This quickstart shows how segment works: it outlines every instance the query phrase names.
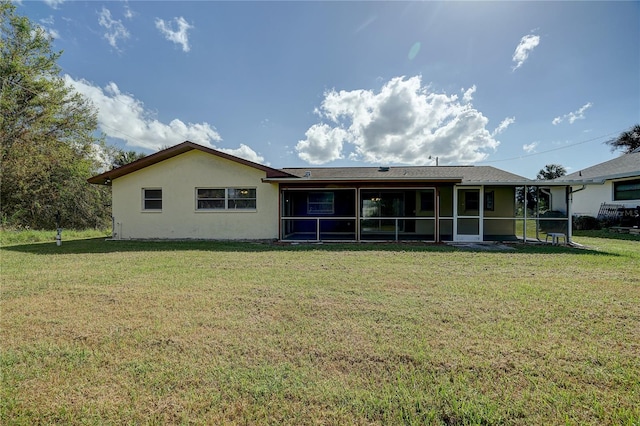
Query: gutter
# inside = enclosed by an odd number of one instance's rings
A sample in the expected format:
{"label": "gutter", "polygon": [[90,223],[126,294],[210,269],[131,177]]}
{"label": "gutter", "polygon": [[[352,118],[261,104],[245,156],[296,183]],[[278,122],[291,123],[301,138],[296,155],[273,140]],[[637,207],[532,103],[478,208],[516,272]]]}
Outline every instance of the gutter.
{"label": "gutter", "polygon": [[296,178],[262,178],[262,182],[269,183],[289,183],[293,184],[326,183],[355,183],[378,182],[410,182],[443,183],[461,183],[463,178],[427,178],[405,177],[380,177],[376,178],[370,177],[338,178],[321,178],[311,179],[303,177],[298,177]]}

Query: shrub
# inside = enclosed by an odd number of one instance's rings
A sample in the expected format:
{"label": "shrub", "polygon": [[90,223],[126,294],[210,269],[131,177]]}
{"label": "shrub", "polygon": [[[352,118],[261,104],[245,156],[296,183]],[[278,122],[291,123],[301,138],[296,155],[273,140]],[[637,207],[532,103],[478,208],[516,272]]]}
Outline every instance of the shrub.
{"label": "shrub", "polygon": [[[539,222],[540,230],[547,233],[552,232],[566,232],[566,228],[567,224],[566,221],[546,220],[541,219]],[[547,211],[540,215],[541,218],[563,218],[567,216],[559,211]]]}
{"label": "shrub", "polygon": [[601,225],[600,221],[596,218],[591,216],[578,216],[573,218],[573,230],[597,230],[601,229]]}

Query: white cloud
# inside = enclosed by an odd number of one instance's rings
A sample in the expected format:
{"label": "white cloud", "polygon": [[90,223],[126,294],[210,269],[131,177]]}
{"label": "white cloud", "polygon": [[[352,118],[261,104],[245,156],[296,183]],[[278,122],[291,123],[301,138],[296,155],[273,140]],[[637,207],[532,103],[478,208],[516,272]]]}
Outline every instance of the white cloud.
{"label": "white cloud", "polygon": [[100,128],[107,136],[124,140],[127,146],[143,148],[154,151],[166,146],[171,146],[186,140],[206,146],[213,147],[212,141],[222,141],[216,129],[207,123],[185,123],[178,119],[174,119],[167,123],[163,123],[154,118],[152,113],[145,109],[144,104],[130,94],[122,93],[116,84],[112,82],[103,88],[94,85],[84,80],[75,80],[68,75],[64,76],[66,84],[72,87],[78,92],[90,99],[98,109],[98,121]]}
{"label": "white cloud", "polygon": [[552,125],[557,125],[564,121],[564,120],[568,120],[571,125],[577,120],[581,120],[585,118],[585,114],[584,114],[586,110],[593,106],[592,102],[588,102],[577,110],[578,111],[571,112],[562,116],[555,117],[552,121]]}
{"label": "white cloud", "polygon": [[124,17],[130,20],[131,19],[133,18],[134,14],[131,10],[129,6],[128,1],[125,0],[124,9]]}
{"label": "white cloud", "polygon": [[473,98],[473,94],[474,94],[476,90],[476,86],[474,84],[472,87],[467,90],[463,92],[463,102],[468,103],[470,103],[471,102]]}
{"label": "white cloud", "polygon": [[59,39],[61,38],[59,33],[56,29],[52,28],[55,22],[54,17],[50,15],[48,18],[44,18],[39,20],[42,25],[38,24],[44,33],[48,34],[49,37],[53,39]]}
{"label": "white cloud", "polygon": [[268,165],[268,163],[264,163],[264,157],[257,153],[250,147],[244,144],[240,144],[240,147],[236,149],[218,148],[218,150],[237,157],[243,158],[250,161],[257,163]]}
{"label": "white cloud", "polygon": [[104,35],[104,38],[108,40],[109,43],[113,48],[118,49],[118,40],[124,40],[131,36],[120,20],[114,20],[111,16],[111,12],[107,9],[104,6],[99,14],[99,25],[107,29],[107,31]]}
{"label": "white cloud", "polygon": [[504,132],[509,126],[515,122],[515,117],[508,117],[504,119],[492,133],[492,136],[495,136]]}
{"label": "white cloud", "polygon": [[42,24],[47,25],[54,25],[55,21],[53,15],[51,15],[47,18],[43,18],[39,20]]}
{"label": "white cloud", "polygon": [[[331,122],[316,124],[307,130],[305,139],[298,142],[296,149],[300,158],[313,164],[321,164],[348,156],[352,159],[372,163],[398,163],[418,165],[431,163],[430,157],[439,157],[441,164],[454,163],[471,163],[481,161],[487,157],[486,150],[495,150],[499,144],[486,128],[488,120],[467,101],[459,102],[457,95],[429,93],[426,87],[422,87],[420,75],[409,78],[397,77],[387,82],[377,94],[369,90],[339,91],[333,90],[327,91],[321,105],[316,111],[322,119]],[[475,89],[473,87],[465,92],[467,100]]]}
{"label": "white cloud", "polygon": [[529,144],[524,144],[522,147],[525,152],[530,153],[535,152],[536,147],[538,146],[538,142],[533,142]]}
{"label": "white cloud", "polygon": [[48,5],[50,7],[54,9],[57,9],[60,4],[64,3],[64,0],[44,0],[44,3]]}
{"label": "white cloud", "polygon": [[315,124],[305,132],[306,139],[297,143],[296,150],[300,158],[312,164],[321,164],[338,159],[343,158],[342,154],[343,142],[349,138],[348,132],[338,127],[334,128],[325,124]]}
{"label": "white cloud", "polygon": [[513,72],[517,69],[522,66],[527,59],[532,50],[538,45],[540,41],[540,37],[538,35],[528,34],[530,35],[523,36],[520,41],[513,54],[512,61],[517,63],[512,68]]}
{"label": "white cloud", "polygon": [[156,18],[155,24],[157,29],[164,35],[166,39],[182,46],[183,52],[188,52],[190,49],[188,37],[188,30],[194,28],[194,27],[187,22],[183,17],[173,18],[179,28],[174,32],[172,22],[166,22],[162,19]]}

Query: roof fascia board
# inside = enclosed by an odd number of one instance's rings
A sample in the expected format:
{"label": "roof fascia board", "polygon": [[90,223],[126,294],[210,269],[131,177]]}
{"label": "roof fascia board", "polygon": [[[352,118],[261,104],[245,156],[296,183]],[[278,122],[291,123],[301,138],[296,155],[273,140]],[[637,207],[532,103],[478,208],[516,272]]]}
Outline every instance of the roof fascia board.
{"label": "roof fascia board", "polygon": [[410,182],[423,182],[432,183],[436,182],[449,183],[458,183],[462,182],[462,178],[403,178],[399,177],[397,178],[317,178],[313,179],[301,177],[295,177],[291,178],[263,178],[262,182],[285,183],[303,184],[312,183],[359,183],[374,182],[378,183],[391,182],[401,182],[405,183]]}
{"label": "roof fascia board", "polygon": [[126,175],[182,154],[194,150],[198,150],[231,161],[261,170],[266,172],[267,177],[282,177],[293,176],[281,170],[279,170],[243,159],[229,154],[188,141],[182,143],[150,155],[142,158],[133,162],[92,177],[88,179],[88,182],[94,184],[110,184],[113,179]]}

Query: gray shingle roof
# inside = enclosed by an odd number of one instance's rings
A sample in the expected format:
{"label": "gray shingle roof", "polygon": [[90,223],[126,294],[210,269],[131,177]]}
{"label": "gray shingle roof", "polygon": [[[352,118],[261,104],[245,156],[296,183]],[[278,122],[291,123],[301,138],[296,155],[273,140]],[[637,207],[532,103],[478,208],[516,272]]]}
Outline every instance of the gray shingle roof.
{"label": "gray shingle roof", "polygon": [[489,166],[393,166],[389,167],[330,167],[286,168],[280,169],[286,173],[313,181],[337,180],[341,181],[360,180],[409,180],[413,179],[426,180],[456,180],[465,183],[507,183],[529,181],[529,179]]}
{"label": "gray shingle roof", "polygon": [[575,180],[602,180],[629,177],[640,176],[640,152],[636,153],[625,154],[611,160],[601,163],[595,165],[579,171],[554,180],[560,182]]}

